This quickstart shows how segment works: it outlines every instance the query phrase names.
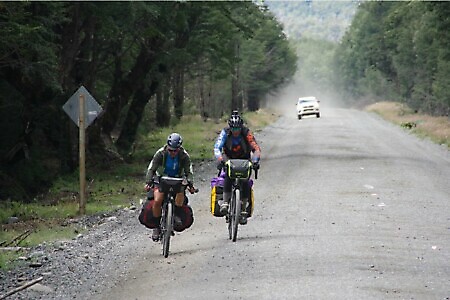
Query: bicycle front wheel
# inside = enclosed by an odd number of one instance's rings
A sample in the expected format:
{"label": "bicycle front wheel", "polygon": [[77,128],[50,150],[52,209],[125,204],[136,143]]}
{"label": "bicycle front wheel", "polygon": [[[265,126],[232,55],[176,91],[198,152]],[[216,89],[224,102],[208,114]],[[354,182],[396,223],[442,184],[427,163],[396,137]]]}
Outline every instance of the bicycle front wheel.
{"label": "bicycle front wheel", "polygon": [[166,217],[165,220],[163,236],[163,255],[166,259],[167,258],[169,254],[170,240],[173,228],[173,203],[169,202],[167,205]]}
{"label": "bicycle front wheel", "polygon": [[233,213],[235,204],[235,200],[234,194],[235,196],[234,190],[232,196],[233,197],[231,197],[228,210],[227,217],[226,215],[228,225],[229,239],[231,240],[233,236],[233,221],[232,223]]}
{"label": "bicycle front wheel", "polygon": [[232,213],[231,224],[232,222],[232,241],[236,243],[238,229],[240,213],[241,211],[241,201],[240,190],[238,189],[237,188],[233,194],[232,203],[234,203]]}

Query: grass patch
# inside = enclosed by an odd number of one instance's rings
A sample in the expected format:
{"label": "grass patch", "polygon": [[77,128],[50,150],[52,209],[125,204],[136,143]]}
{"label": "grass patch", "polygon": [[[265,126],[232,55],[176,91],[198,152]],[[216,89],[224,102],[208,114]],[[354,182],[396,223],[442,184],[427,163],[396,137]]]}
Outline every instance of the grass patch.
{"label": "grass patch", "polygon": [[14,268],[14,267],[16,264],[18,257],[21,257],[19,256],[23,255],[24,251],[16,251],[12,252],[8,252],[0,253],[0,269],[3,270],[8,270]]}
{"label": "grass patch", "polygon": [[46,242],[47,243],[62,240],[68,240],[73,238],[84,230],[73,225],[63,225],[63,220],[55,219],[49,219],[45,220],[37,220],[4,225],[3,224],[0,233],[0,242],[3,247],[20,247],[20,250],[0,251],[0,269],[7,271],[6,270],[13,268],[21,262],[20,257],[29,254],[26,249]]}
{"label": "grass patch", "polygon": [[424,138],[429,138],[434,142],[442,145],[446,145],[450,149],[450,119],[447,117],[434,117],[426,114],[416,113],[405,104],[394,102],[377,102],[377,103],[370,105],[365,108],[366,111],[377,113],[385,119],[398,125],[409,129],[418,136]]}

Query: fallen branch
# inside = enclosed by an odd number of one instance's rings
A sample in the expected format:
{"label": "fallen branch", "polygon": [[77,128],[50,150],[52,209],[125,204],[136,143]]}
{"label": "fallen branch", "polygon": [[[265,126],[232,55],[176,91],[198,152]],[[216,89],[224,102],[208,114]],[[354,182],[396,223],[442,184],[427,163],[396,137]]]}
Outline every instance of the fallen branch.
{"label": "fallen branch", "polygon": [[10,296],[16,293],[33,285],[43,280],[43,277],[39,277],[39,278],[33,280],[26,283],[21,286],[10,291],[4,295],[0,296],[0,300]]}
{"label": "fallen branch", "polygon": [[32,230],[30,229],[28,230],[16,237],[4,246],[10,246],[14,244],[16,246],[22,241],[28,237],[32,232]]}
{"label": "fallen branch", "polygon": [[16,251],[25,250],[29,250],[29,248],[23,247],[0,247],[0,251]]}

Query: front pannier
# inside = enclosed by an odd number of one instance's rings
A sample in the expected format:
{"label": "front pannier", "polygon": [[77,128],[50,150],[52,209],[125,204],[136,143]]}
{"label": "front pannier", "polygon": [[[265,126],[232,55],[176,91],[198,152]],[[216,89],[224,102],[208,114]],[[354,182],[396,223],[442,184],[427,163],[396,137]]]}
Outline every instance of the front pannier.
{"label": "front pannier", "polygon": [[[138,218],[141,224],[151,229],[156,228],[159,224],[160,218],[154,217],[152,209],[154,204],[153,191],[151,190],[148,194],[147,199],[144,203]],[[183,231],[188,228],[193,224],[194,219],[193,215],[193,211],[190,205],[188,205],[188,199],[185,194],[185,199],[184,203],[182,207],[175,207],[175,215],[179,216],[183,224],[174,227],[175,231],[179,232]]]}
{"label": "front pannier", "polygon": [[215,177],[211,179],[211,207],[210,205],[212,215],[218,217],[223,217],[224,215],[220,213],[220,207],[218,203],[223,200],[223,189],[225,172],[221,172],[220,176],[219,177]]}
{"label": "front pannier", "polygon": [[[220,209],[219,202],[223,200],[223,190],[225,173],[222,171],[219,176],[220,177],[215,177],[211,179],[211,195],[210,210],[212,215],[216,217],[223,217],[224,215],[220,213]],[[254,208],[254,201],[253,180],[249,179],[248,183],[250,188],[250,198],[246,210],[248,214],[248,218],[252,216]]]}
{"label": "front pannier", "polygon": [[159,219],[161,218],[157,218],[153,216],[152,207],[153,209],[154,200],[152,199],[150,200],[146,200],[143,205],[140,213],[138,218],[141,224],[142,224],[148,228],[152,229],[157,227],[158,225],[159,227]]}
{"label": "front pannier", "polygon": [[178,232],[181,232],[188,228],[192,225],[194,220],[193,215],[193,211],[191,207],[191,206],[185,204],[181,207],[176,207],[175,210],[175,215],[179,216],[181,218],[182,224],[178,225],[174,224],[174,230]]}

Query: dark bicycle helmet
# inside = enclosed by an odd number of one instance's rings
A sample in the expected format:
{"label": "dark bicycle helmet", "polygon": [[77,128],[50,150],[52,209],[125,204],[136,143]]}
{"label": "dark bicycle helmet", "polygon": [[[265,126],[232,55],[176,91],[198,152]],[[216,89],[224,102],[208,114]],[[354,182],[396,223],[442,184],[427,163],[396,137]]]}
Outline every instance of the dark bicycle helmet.
{"label": "dark bicycle helmet", "polygon": [[172,149],[177,149],[181,147],[182,143],[182,138],[180,134],[176,133],[173,133],[168,136],[167,143],[168,147]]}
{"label": "dark bicycle helmet", "polygon": [[231,116],[228,122],[229,127],[237,128],[241,128],[243,125],[243,119],[240,117],[238,112],[237,111],[233,111]]}

